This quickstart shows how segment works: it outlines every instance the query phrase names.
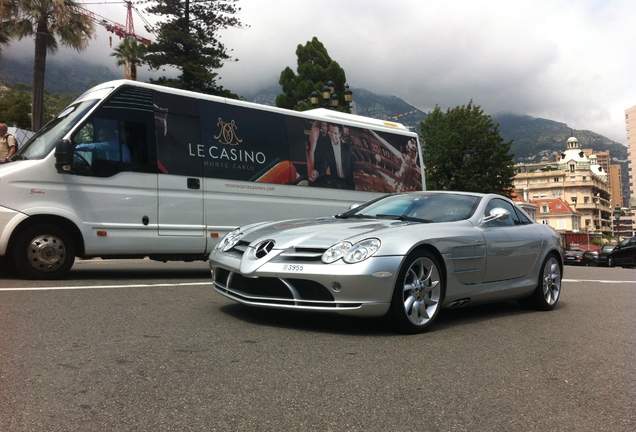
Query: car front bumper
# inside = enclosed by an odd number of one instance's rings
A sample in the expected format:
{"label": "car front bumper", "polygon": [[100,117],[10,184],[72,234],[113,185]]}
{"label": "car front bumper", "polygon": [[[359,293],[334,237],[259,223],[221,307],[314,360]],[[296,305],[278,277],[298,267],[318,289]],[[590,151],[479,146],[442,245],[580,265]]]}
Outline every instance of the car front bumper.
{"label": "car front bumper", "polygon": [[390,256],[388,257],[373,257],[356,264],[334,263],[330,264],[316,263],[308,263],[304,264],[279,262],[266,264],[253,274],[245,275],[238,272],[239,262],[232,265],[211,260],[210,265],[214,289],[220,294],[242,304],[259,307],[338,313],[344,315],[375,317],[385,315],[389,308],[402,256]]}

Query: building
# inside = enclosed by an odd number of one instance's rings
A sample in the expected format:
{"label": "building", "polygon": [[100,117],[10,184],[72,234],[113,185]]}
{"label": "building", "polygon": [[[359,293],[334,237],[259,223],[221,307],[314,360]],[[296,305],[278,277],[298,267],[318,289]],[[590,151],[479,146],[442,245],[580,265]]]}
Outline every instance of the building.
{"label": "building", "polygon": [[561,198],[544,198],[546,199],[531,200],[531,203],[537,205],[537,211],[535,219],[538,223],[542,223],[547,224],[559,231],[569,231],[580,232],[582,215]]}
{"label": "building", "polygon": [[[589,233],[594,231],[611,237],[613,230],[613,211],[607,171],[600,166],[597,156],[591,151],[588,157],[582,149],[579,142],[575,137],[570,137],[566,144],[566,150],[558,156],[555,162],[546,161],[533,164],[515,164],[516,172],[514,183],[516,192],[526,200],[538,205],[537,220],[549,224],[559,231],[564,232],[569,230]],[[562,202],[560,210],[556,208],[558,201]],[[579,213],[580,219],[576,216],[570,213]],[[544,217],[542,208],[547,211]]]}
{"label": "building", "polygon": [[624,203],[624,199],[622,183],[622,169],[620,165],[610,165],[609,176],[610,187],[611,195],[611,202],[614,207],[618,206],[623,207]]}
{"label": "building", "polygon": [[613,224],[614,234],[619,241],[631,237],[636,236],[634,220],[634,213],[636,213],[628,208],[622,208],[619,218],[614,218]]}
{"label": "building", "polygon": [[636,208],[636,105],[625,110],[625,114],[626,132],[628,152],[628,171],[630,191],[630,201],[629,206],[632,210]]}

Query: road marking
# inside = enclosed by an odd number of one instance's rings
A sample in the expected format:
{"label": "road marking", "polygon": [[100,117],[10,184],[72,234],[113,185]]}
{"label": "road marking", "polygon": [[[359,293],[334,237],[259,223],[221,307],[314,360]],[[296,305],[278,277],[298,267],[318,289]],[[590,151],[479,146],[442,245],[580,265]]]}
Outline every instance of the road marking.
{"label": "road marking", "polygon": [[636,283],[636,281],[632,280],[627,281],[605,280],[596,280],[574,279],[562,279],[562,282],[576,283],[591,282],[605,283],[622,284],[632,284]]}
{"label": "road marking", "polygon": [[[212,281],[208,282],[195,282],[173,283],[147,284],[110,285],[72,286],[31,287],[0,288],[0,291],[36,291],[59,290],[72,290],[95,289],[117,289],[130,288],[159,287],[171,287],[194,286],[198,286],[211,285]],[[604,280],[569,279],[562,279],[562,282],[573,283],[592,283],[615,284],[636,284],[635,280],[626,281]]]}
{"label": "road marking", "polygon": [[210,285],[213,283],[211,282],[196,282],[174,283],[146,284],[113,285],[71,286],[31,287],[1,288],[0,291],[33,291],[56,290],[71,290],[94,289],[107,289],[130,288],[155,287],[169,287]]}

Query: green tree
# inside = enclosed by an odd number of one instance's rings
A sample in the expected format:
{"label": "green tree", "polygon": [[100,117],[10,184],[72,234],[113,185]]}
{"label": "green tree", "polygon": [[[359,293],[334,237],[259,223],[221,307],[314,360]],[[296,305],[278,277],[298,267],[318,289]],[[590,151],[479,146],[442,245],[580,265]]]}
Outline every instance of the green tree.
{"label": "green tree", "polygon": [[31,114],[32,130],[36,131],[40,129],[44,120],[44,92],[46,59],[47,53],[56,53],[59,47],[58,42],[65,46],[81,51],[87,48],[88,44],[94,33],[93,22],[76,1],[72,0],[16,0],[12,3],[16,6],[15,18],[7,24],[10,34],[14,34],[20,39],[27,37],[35,36],[35,50],[33,80],[33,88]]}
{"label": "green tree", "polygon": [[[32,88],[29,84],[18,83],[11,85],[2,84],[7,88],[0,93],[0,113],[2,113],[1,121],[11,126],[15,126],[27,130],[31,130],[31,119],[30,112],[31,108]],[[47,122],[69,105],[77,96],[73,94],[52,94],[45,93],[43,105],[44,109],[44,120]]]}
{"label": "green tree", "polygon": [[245,27],[235,15],[242,9],[236,6],[237,0],[159,0],[155,6],[149,7],[147,11],[166,19],[157,25],[154,31],[157,36],[154,42],[149,46],[145,60],[150,67],[157,70],[166,66],[170,66],[182,71],[178,79],[172,79],[165,77],[152,81],[159,84],[207,93],[228,96],[236,96],[216,83],[218,75],[215,70],[221,68],[224,62],[231,59],[225,46],[220,41],[217,34],[219,30],[231,27]]}
{"label": "green tree", "polygon": [[113,52],[109,55],[115,57],[117,66],[124,66],[124,76],[126,79],[137,80],[137,66],[145,63],[144,57],[147,50],[146,45],[137,41],[136,39],[126,38],[113,50]]}
{"label": "green tree", "polygon": [[296,73],[288,66],[281,73],[279,81],[283,93],[276,96],[276,106],[284,108],[302,111],[314,108],[309,99],[312,92],[316,92],[322,101],[322,92],[328,81],[332,81],[334,85],[336,94],[343,100],[346,82],[345,72],[336,61],[332,60],[323,44],[315,37],[304,45],[299,44],[296,49],[297,61]]}
{"label": "green tree", "polygon": [[472,99],[468,105],[449,109],[444,113],[437,106],[420,125],[423,148],[423,158],[426,169],[426,181],[428,190],[451,190],[490,193],[497,193],[509,196],[513,187],[514,169],[514,155],[509,152],[513,141],[505,142],[499,132],[499,125],[493,122],[490,116],[484,114],[480,107],[473,104]]}
{"label": "green tree", "polygon": [[0,95],[0,113],[2,113],[1,121],[10,126],[15,126],[24,129],[30,129],[31,125],[30,111],[31,93],[24,91],[20,91],[13,88],[9,88]]}

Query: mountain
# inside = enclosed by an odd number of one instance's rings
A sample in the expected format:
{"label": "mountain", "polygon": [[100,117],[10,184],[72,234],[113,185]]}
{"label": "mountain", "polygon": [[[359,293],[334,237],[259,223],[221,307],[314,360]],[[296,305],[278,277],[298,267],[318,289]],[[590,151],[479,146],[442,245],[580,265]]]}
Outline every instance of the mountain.
{"label": "mountain", "polygon": [[[103,65],[97,65],[81,61],[69,63],[52,58],[47,59],[45,75],[45,91],[51,94],[74,94],[78,96],[86,90],[98,83],[123,78],[123,76]],[[15,84],[19,83],[31,85],[33,77],[33,59],[21,60],[2,58],[0,62],[0,77],[6,84]]]}
{"label": "mountain", "polygon": [[[591,131],[583,130],[574,130],[566,124],[524,115],[506,114],[492,115],[493,120],[499,124],[502,137],[507,141],[513,140],[512,150],[516,161],[529,163],[552,159],[564,150],[567,139],[574,134],[579,140],[583,148],[592,148],[598,151],[609,150],[615,164],[627,160],[627,147]],[[63,93],[80,94],[97,83],[122,78],[117,72],[102,65],[95,65],[84,61],[64,62],[53,57],[47,60],[46,79],[46,91],[52,94]],[[420,122],[426,118],[426,113],[395,96],[381,95],[365,89],[353,89],[354,94],[355,112],[359,115],[399,122],[418,131]],[[33,60],[15,60],[3,58],[0,62],[0,79],[9,84],[24,83],[30,85]],[[276,96],[281,90],[279,85],[273,85],[252,94],[243,95],[243,99],[267,105],[274,105]]]}
{"label": "mountain", "polygon": [[[629,185],[627,147],[589,130],[577,130],[570,128],[567,124],[526,115],[504,114],[491,115],[494,122],[498,123],[501,136],[507,141],[513,141],[511,148],[516,163],[531,163],[556,160],[557,156],[565,150],[567,139],[574,135],[579,141],[584,149],[590,148],[596,151],[609,151],[612,164],[621,165],[623,192],[629,194]],[[355,113],[363,116],[400,122],[418,132],[420,122],[427,117],[426,113],[395,96],[380,95],[364,89],[352,89],[354,96]],[[281,90],[279,85],[273,85],[254,94],[243,97],[247,100],[267,105],[274,105],[276,96]]]}
{"label": "mountain", "polygon": [[[627,160],[627,147],[592,131],[571,129],[567,124],[545,119],[531,117],[526,115],[506,114],[491,115],[494,122],[498,123],[501,135],[507,141],[513,140],[512,149],[516,162],[534,163],[544,160],[552,160],[564,150],[568,138],[575,135],[583,148],[592,148],[597,151],[604,151],[609,150],[613,161],[617,163]],[[418,131],[419,123],[427,117],[426,113],[395,96],[380,95],[365,89],[352,89],[354,94],[355,114],[380,119],[390,120],[399,122]],[[245,100],[272,106],[275,104],[275,97],[281,91],[279,85],[273,85],[250,95],[244,95]]]}

